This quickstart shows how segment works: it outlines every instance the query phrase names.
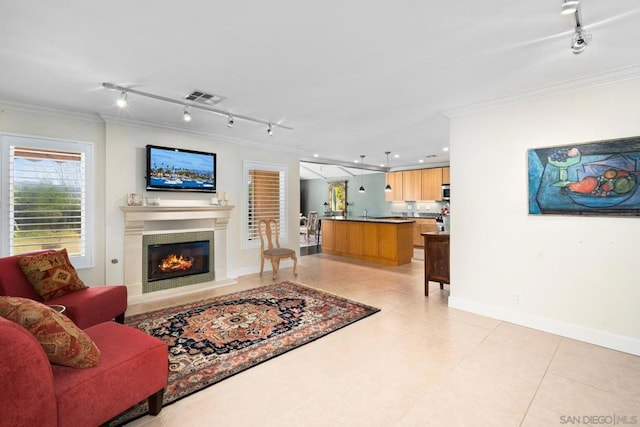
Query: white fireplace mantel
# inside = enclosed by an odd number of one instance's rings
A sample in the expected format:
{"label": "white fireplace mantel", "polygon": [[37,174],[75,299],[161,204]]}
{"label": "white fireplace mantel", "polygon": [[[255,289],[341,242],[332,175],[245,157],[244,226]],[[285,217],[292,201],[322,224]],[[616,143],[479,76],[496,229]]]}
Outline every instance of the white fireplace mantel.
{"label": "white fireplace mantel", "polygon": [[[227,226],[233,206],[198,205],[200,206],[121,206],[124,216],[124,282],[128,289],[129,302],[142,302],[161,297],[165,294],[185,293],[194,288],[215,287],[228,284],[227,269]],[[176,289],[171,292],[161,291],[142,294],[142,267],[143,235],[149,234],[191,231],[210,230],[214,232],[214,261],[215,281],[200,286],[194,285]]]}

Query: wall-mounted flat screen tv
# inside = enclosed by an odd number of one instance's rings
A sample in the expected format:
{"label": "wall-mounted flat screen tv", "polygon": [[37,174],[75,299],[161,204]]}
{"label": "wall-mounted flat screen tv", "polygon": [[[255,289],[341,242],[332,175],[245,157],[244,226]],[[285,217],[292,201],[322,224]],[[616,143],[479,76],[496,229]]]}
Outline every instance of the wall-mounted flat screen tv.
{"label": "wall-mounted flat screen tv", "polygon": [[216,192],[216,154],[183,149],[147,145],[146,150],[147,167],[146,176],[147,190],[179,191]]}

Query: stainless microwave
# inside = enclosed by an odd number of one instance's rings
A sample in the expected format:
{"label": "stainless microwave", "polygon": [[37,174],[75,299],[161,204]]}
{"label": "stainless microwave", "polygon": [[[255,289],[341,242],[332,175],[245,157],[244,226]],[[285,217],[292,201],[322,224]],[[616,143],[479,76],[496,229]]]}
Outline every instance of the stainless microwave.
{"label": "stainless microwave", "polygon": [[443,184],[441,188],[442,188],[441,198],[445,201],[449,201],[450,199],[450,184]]}

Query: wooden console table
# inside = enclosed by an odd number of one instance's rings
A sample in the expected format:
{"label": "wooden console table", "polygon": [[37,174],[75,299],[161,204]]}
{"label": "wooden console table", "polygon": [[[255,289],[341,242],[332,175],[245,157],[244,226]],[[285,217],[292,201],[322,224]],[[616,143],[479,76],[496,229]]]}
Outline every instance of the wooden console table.
{"label": "wooden console table", "polygon": [[443,232],[429,232],[425,233],[421,233],[424,238],[424,280],[425,296],[429,296],[429,281],[440,282],[440,289],[443,289],[444,283],[450,284],[450,267],[449,263],[450,245],[449,233]]}

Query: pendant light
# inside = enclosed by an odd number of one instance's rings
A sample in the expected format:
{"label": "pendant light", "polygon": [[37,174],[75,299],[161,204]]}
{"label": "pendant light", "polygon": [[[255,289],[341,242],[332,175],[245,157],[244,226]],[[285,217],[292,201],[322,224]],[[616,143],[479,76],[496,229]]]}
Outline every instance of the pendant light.
{"label": "pendant light", "polygon": [[363,166],[365,155],[360,155],[361,159],[361,185],[358,191],[361,193],[365,193],[365,189],[363,185]]}
{"label": "pendant light", "polygon": [[[390,151],[387,151],[385,152],[386,156],[386,170],[388,173],[389,169],[389,163],[388,163]],[[385,192],[391,192],[392,190],[392,188],[388,182],[385,188]]]}

